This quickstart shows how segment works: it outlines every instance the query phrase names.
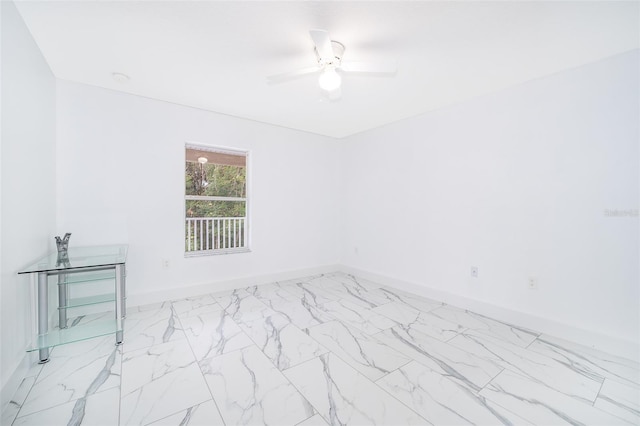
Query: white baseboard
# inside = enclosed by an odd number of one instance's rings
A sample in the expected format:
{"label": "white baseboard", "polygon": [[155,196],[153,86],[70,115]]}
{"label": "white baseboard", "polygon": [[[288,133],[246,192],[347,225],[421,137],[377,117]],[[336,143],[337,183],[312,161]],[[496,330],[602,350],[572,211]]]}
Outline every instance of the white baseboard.
{"label": "white baseboard", "polygon": [[568,324],[556,320],[535,315],[531,313],[523,312],[473,299],[460,295],[439,290],[419,284],[400,280],[347,266],[341,265],[339,271],[412,293],[484,315],[502,321],[538,332],[580,344],[631,360],[638,361],[640,357],[640,349],[637,343],[619,337],[608,335],[602,333]]}
{"label": "white baseboard", "polygon": [[332,272],[340,270],[340,265],[326,265],[324,266],[307,268],[296,270],[280,272],[258,276],[252,276],[237,278],[229,280],[212,281],[204,283],[182,287],[166,289],[151,292],[127,294],[127,306],[130,307],[150,304],[196,296],[200,295],[250,286],[264,284]]}

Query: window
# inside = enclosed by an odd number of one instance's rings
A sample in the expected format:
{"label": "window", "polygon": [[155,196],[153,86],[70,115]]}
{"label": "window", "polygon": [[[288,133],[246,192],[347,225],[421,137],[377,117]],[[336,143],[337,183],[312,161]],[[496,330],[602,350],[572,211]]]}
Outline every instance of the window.
{"label": "window", "polygon": [[224,253],[248,251],[248,218],[247,177],[247,152],[219,148],[191,145],[187,145],[185,159],[185,249],[186,255]]}

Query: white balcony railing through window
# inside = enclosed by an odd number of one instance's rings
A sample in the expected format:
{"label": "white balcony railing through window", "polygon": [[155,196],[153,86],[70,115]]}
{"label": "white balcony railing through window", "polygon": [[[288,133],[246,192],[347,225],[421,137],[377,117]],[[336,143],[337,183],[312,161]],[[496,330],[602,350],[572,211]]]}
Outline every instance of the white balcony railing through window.
{"label": "white balcony railing through window", "polygon": [[222,217],[194,218],[190,217],[186,219],[186,252],[192,252],[216,250],[223,250],[243,248],[247,248],[246,227],[246,218],[242,217]]}

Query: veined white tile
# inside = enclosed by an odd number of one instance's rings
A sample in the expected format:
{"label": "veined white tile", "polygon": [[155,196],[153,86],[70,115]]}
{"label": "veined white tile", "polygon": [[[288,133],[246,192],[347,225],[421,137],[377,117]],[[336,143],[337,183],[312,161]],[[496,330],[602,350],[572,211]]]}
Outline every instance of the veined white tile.
{"label": "veined white tile", "polygon": [[503,368],[495,363],[478,357],[472,354],[431,337],[417,332],[408,333],[401,328],[395,327],[372,336],[403,354],[441,374],[477,392],[499,373]]}
{"label": "veined white tile", "polygon": [[276,284],[271,285],[264,285],[246,289],[248,292],[254,295],[262,302],[274,311],[278,312],[287,317],[289,321],[302,328],[323,322],[330,318],[324,312],[324,305],[328,300],[324,299],[316,294],[297,287],[298,291],[292,292]]}
{"label": "veined white tile", "polygon": [[2,414],[0,420],[0,425],[11,425],[18,413],[28,394],[36,380],[36,376],[31,376],[23,379],[18,388],[6,407],[3,407]]}
{"label": "veined white tile", "polygon": [[163,302],[145,305],[136,306],[127,308],[126,317],[130,319],[138,320],[152,318],[158,315],[166,315],[166,311],[171,310],[171,302],[167,301]]}
{"label": "veined white tile", "polygon": [[256,298],[244,289],[237,289],[232,291],[213,294],[214,299],[218,302],[231,317],[234,318],[238,315],[256,310],[260,310],[266,308],[266,306]]}
{"label": "veined white tile", "polygon": [[590,404],[568,396],[534,380],[508,370],[504,370],[488,385],[479,394],[533,423],[543,425],[571,424],[598,425],[608,426],[622,424],[628,424],[622,419],[595,408]]}
{"label": "veined white tile", "polygon": [[346,272],[338,270],[335,271],[325,272],[321,274],[318,274],[326,277],[345,277],[351,275],[353,275]]}
{"label": "veined white tile", "polygon": [[337,298],[347,300],[353,303],[369,309],[388,303],[388,300],[384,297],[368,290],[364,287],[351,280],[342,280],[330,287],[323,289],[324,292]]}
{"label": "veined white tile", "polygon": [[293,425],[315,414],[313,408],[295,388],[256,346],[251,346],[240,350],[212,358],[201,360],[200,365],[223,418],[226,424],[262,424]]}
{"label": "veined white tile", "polygon": [[471,329],[477,332],[501,339],[518,346],[527,347],[539,334],[539,333],[520,327],[495,320],[482,315],[447,305],[431,311],[433,315],[446,320],[460,325],[461,327]]}
{"label": "veined white tile", "polygon": [[13,426],[67,425],[99,426],[112,425],[118,425],[120,397],[120,389],[116,387],[50,408],[28,415],[18,417],[13,424]]}
{"label": "veined white tile", "polygon": [[269,284],[265,284],[246,287],[245,291],[251,295],[254,296],[265,303],[268,301],[275,300],[281,302],[288,302],[294,300],[295,296],[290,293],[285,291],[282,287],[275,283],[271,283]]}
{"label": "veined white tile", "polygon": [[[597,424],[640,423],[640,367],[639,363],[543,335],[453,307],[341,273],[333,273],[150,305],[130,308],[125,323],[125,342],[117,351],[111,368],[106,368],[114,336],[104,336],[104,350],[91,349],[99,339],[53,348],[50,364],[35,365],[2,415],[1,424],[10,424],[17,415],[16,424],[66,424],[82,418],[82,424],[117,424],[118,407],[107,399],[108,393],[119,394],[122,376],[122,424],[208,424],[264,423],[308,425],[338,423],[381,423],[397,424],[409,422],[472,423],[556,424],[565,422]],[[71,318],[81,324],[113,317],[111,312]],[[120,374],[120,359],[125,356],[127,369]],[[593,406],[587,402],[600,389]],[[216,392],[216,401],[211,400],[211,391]],[[322,413],[316,414],[312,402]]]}
{"label": "veined white tile", "polygon": [[120,383],[121,363],[121,352],[119,347],[114,345],[114,337],[110,335],[56,347],[52,353],[49,362],[44,365],[41,372],[23,404],[19,416],[25,415],[71,401],[76,400],[113,387],[117,387]]}
{"label": "veined white tile", "polygon": [[328,423],[318,414],[315,415],[297,424],[296,426],[328,426]]}
{"label": "veined white tile", "polygon": [[597,376],[604,378],[609,378],[615,381],[629,385],[636,385],[640,384],[640,363],[613,355],[591,348],[561,339],[545,335],[541,335],[528,349],[553,358],[560,362],[569,364],[575,369],[583,372],[583,374]]}
{"label": "veined white tile", "polygon": [[447,341],[465,329],[454,323],[442,319],[435,316],[430,313],[421,312],[406,305],[396,302],[391,302],[373,309],[373,312],[383,315],[392,320],[409,333],[416,331],[436,338],[443,341]]}
{"label": "veined white tile", "polygon": [[628,385],[619,383],[607,378],[604,382],[594,405],[595,407],[624,419],[636,425],[640,424],[640,386],[634,385]]}
{"label": "veined white tile", "polygon": [[309,277],[303,282],[310,285],[311,285],[319,289],[328,289],[339,285],[341,283],[331,274],[322,274],[317,276]]}
{"label": "veined white tile", "polygon": [[506,342],[475,331],[469,330],[454,338],[449,343],[481,358],[528,377],[535,382],[540,383],[565,394],[592,404],[595,400],[602,383],[601,378],[583,374],[583,372],[572,368],[572,366],[561,363],[551,358]]}
{"label": "veined white tile", "polygon": [[239,299],[237,304],[232,305],[231,307],[226,309],[227,313],[236,320],[241,320],[243,316],[252,315],[256,312],[258,312],[269,309],[269,307],[253,295],[249,295],[249,296]]}
{"label": "veined white tile", "polygon": [[185,334],[180,328],[180,324],[178,318],[172,308],[170,303],[157,305],[157,308],[139,311],[127,316],[124,323],[124,332],[123,351],[128,352],[171,341],[180,340],[185,339]]}
{"label": "veined white tile", "polygon": [[296,285],[298,283],[304,282],[305,278],[301,278],[299,279],[282,280],[280,281],[274,282],[273,284],[282,288],[286,286]]}
{"label": "veined white tile", "polygon": [[308,329],[309,335],[319,342],[326,348],[340,357],[345,362],[370,379],[375,380],[409,362],[410,358],[406,357],[382,342],[368,335],[337,321],[331,321]]}
{"label": "veined white tile", "polygon": [[365,279],[360,278],[350,274],[338,273],[333,273],[331,274],[327,274],[326,277],[335,282],[338,287],[345,284],[351,287],[360,291],[371,291],[382,287],[382,285]]}
{"label": "veined white tile", "polygon": [[309,282],[295,282],[293,283],[277,283],[281,288],[295,296],[301,299],[305,298],[308,302],[314,306],[320,306],[325,303],[338,300],[340,297],[335,294],[330,293],[326,291],[326,287],[317,285],[310,284]]}
{"label": "veined white tile", "polygon": [[434,425],[479,424],[491,425],[496,424],[530,424],[526,420],[491,402],[464,386],[413,361],[375,382],[392,395],[421,415]]}
{"label": "veined white tile", "polygon": [[352,303],[351,301],[342,299],[342,300],[331,302],[324,305],[325,312],[333,317],[350,325],[368,334],[374,334],[386,329],[393,327],[396,323],[388,318],[360,305]]}
{"label": "veined white tile", "polygon": [[275,284],[280,286],[295,285],[301,283],[306,283],[310,281],[319,277],[321,277],[325,274],[319,274],[317,275],[309,276],[298,278],[287,280],[279,281],[273,284]]}
{"label": "veined white tile", "polygon": [[[288,306],[294,304],[300,304],[301,298],[274,284],[256,286],[247,288],[246,291],[265,305],[265,307],[269,308],[268,311],[278,310],[279,307],[284,306]],[[258,312],[258,315],[266,315]],[[248,312],[244,315],[247,316]]]}
{"label": "veined white tile", "polygon": [[127,353],[123,356],[122,367],[123,375],[121,387],[121,411],[120,424],[146,424],[209,400],[211,396],[190,347],[186,340],[181,340],[161,344]]}
{"label": "veined white tile", "polygon": [[246,322],[239,322],[240,327],[266,355],[279,370],[283,370],[317,356],[328,351],[294,325],[283,315],[272,310],[261,311],[262,315],[248,319]]}
{"label": "veined white tile", "polygon": [[600,358],[609,363],[623,365],[635,371],[640,370],[640,361],[622,357],[611,354],[602,350],[587,346],[581,344],[556,337],[545,334],[540,334],[539,340],[562,347],[566,350],[570,350],[575,351],[590,357]]}
{"label": "veined white tile", "polygon": [[428,424],[425,420],[390,395],[340,359],[335,354],[329,353],[284,371],[287,377],[315,407],[324,420],[331,424],[388,424],[401,425]]}
{"label": "veined white tile", "polygon": [[371,292],[385,298],[389,302],[394,302],[405,305],[413,309],[423,312],[428,312],[440,307],[443,306],[443,303],[419,296],[388,287],[382,287],[371,291]]}
{"label": "veined white tile", "polygon": [[172,304],[174,312],[181,318],[191,317],[211,312],[216,312],[222,310],[222,308],[210,294],[200,296],[187,298],[173,301]]}
{"label": "veined white tile", "polygon": [[323,303],[317,303],[318,299],[314,299],[309,293],[304,293],[299,298],[295,298],[289,302],[270,303],[270,309],[283,315],[293,324],[302,329],[328,321],[334,318],[326,313]]}
{"label": "veined white tile", "polygon": [[218,311],[187,318],[181,320],[181,325],[198,361],[205,358],[214,356],[245,347],[254,344],[251,340],[224,310]]}
{"label": "veined white tile", "polygon": [[199,404],[154,422],[149,425],[151,426],[212,426],[225,425],[213,400],[209,400],[209,401]]}
{"label": "veined white tile", "polygon": [[339,279],[348,277],[349,274],[343,272],[337,271],[335,272],[330,272],[321,274],[312,278],[316,279],[321,278],[337,282]]}

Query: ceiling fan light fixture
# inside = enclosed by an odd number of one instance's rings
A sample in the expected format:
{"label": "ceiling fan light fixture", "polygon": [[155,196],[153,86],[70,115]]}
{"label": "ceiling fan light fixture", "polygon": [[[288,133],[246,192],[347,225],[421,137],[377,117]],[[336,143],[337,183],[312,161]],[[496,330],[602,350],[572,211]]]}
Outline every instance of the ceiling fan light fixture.
{"label": "ceiling fan light fixture", "polygon": [[319,85],[322,89],[330,92],[339,88],[341,84],[341,77],[336,71],[335,67],[327,67],[321,74],[318,81]]}

